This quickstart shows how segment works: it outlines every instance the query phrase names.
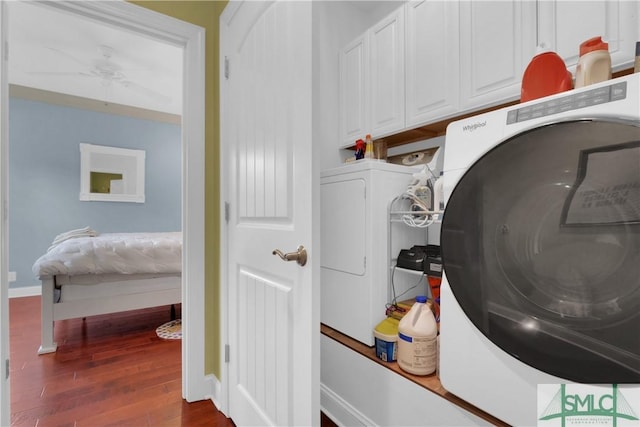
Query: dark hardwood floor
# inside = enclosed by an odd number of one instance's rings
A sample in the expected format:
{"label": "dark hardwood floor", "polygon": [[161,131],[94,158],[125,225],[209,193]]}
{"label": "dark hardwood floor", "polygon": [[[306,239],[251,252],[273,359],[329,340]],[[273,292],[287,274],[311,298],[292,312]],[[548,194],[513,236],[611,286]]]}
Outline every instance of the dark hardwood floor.
{"label": "dark hardwood floor", "polygon": [[37,352],[40,342],[40,297],[10,298],[10,343],[11,425],[16,427],[31,426],[43,427],[52,426],[78,427],[85,426],[233,426],[233,422],[217,410],[211,401],[188,403],[181,398],[181,344],[179,340],[162,340],[155,335],[155,328],[170,320],[170,307],[163,307],[56,322],[55,338],[58,343],[58,352],[39,356]]}

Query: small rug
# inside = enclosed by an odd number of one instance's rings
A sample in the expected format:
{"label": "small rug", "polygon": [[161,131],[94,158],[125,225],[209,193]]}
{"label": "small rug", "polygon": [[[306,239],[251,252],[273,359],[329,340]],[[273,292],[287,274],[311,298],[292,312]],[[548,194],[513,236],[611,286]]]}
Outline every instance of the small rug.
{"label": "small rug", "polygon": [[181,319],[177,319],[166,323],[160,326],[156,329],[156,333],[158,337],[165,339],[182,339],[181,323]]}

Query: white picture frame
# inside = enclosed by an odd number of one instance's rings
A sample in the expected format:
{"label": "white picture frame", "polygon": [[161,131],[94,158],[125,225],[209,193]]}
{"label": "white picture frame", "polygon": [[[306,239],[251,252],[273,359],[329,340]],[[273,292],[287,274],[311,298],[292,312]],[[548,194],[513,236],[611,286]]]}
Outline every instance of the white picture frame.
{"label": "white picture frame", "polygon": [[[81,178],[80,201],[132,202],[145,203],[145,158],[146,154],[144,150],[139,150],[97,145],[86,143],[80,143],[81,163]],[[108,182],[99,188],[95,181],[99,178]]]}

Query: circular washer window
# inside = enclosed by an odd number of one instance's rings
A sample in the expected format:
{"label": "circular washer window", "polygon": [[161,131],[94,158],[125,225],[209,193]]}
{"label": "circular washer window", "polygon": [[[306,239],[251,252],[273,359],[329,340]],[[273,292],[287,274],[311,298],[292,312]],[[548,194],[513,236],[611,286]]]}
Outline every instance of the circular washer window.
{"label": "circular washer window", "polygon": [[478,329],[494,343],[521,361],[550,374],[573,381],[589,383],[640,383],[640,179],[640,124],[620,121],[581,120],[555,123],[525,132],[500,143],[470,167],[455,187],[446,207],[442,225],[441,243],[443,263],[448,282],[461,308]]}

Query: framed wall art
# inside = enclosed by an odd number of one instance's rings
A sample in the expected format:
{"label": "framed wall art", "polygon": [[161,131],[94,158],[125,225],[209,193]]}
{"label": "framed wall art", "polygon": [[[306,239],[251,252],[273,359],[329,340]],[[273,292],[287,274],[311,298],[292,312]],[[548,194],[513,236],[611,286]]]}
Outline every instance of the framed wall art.
{"label": "framed wall art", "polygon": [[80,143],[81,163],[81,180],[80,201],[105,201],[145,203],[145,151],[106,146],[95,145],[86,143]]}

